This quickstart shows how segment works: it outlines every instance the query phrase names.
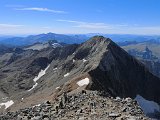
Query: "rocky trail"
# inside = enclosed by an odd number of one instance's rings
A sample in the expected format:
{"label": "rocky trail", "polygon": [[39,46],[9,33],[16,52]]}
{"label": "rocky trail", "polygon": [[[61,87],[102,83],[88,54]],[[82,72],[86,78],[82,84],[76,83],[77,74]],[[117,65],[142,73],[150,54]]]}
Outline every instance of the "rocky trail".
{"label": "rocky trail", "polygon": [[118,97],[115,98],[111,97],[107,94],[102,93],[95,91],[82,90],[81,92],[75,93],[64,93],[60,96],[56,98],[52,101],[48,101],[44,103],[28,108],[22,109],[18,111],[14,112],[9,112],[0,116],[0,120],[97,120],[95,119],[102,120],[150,120],[143,113],[141,109],[138,105],[136,101],[131,99],[131,98],[122,99]]}

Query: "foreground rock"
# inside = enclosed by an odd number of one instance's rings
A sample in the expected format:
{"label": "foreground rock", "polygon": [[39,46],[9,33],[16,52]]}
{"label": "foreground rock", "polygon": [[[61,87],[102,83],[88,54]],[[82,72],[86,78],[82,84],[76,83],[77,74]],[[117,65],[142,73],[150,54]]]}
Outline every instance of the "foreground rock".
{"label": "foreground rock", "polygon": [[109,95],[95,91],[88,91],[82,90],[81,92],[75,93],[64,93],[59,97],[56,98],[51,102],[48,101],[44,103],[28,108],[19,110],[20,111],[13,112],[9,112],[0,116],[0,120],[74,120],[72,119],[81,120],[96,120],[94,119],[103,120],[150,120],[143,113],[141,109],[138,105],[136,101],[135,101],[130,98],[122,99],[118,97],[114,98],[109,96]]}

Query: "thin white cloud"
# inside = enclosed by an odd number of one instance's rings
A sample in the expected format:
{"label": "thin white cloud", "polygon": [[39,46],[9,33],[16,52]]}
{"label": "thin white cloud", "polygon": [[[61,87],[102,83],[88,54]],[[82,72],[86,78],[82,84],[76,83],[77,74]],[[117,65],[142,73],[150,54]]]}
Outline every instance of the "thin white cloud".
{"label": "thin white cloud", "polygon": [[61,19],[56,21],[62,22],[66,22],[71,23],[71,27],[74,28],[79,28],[77,29],[73,29],[76,30],[84,32],[97,32],[113,34],[143,34],[141,35],[148,34],[153,34],[151,35],[155,34],[160,35],[160,26],[141,26],[137,24],[130,25],[128,24],[114,24],[98,23],[87,22],[71,20],[65,20]]}
{"label": "thin white cloud", "polygon": [[73,27],[83,28],[94,29],[111,29],[111,26],[108,26],[104,24],[94,23],[84,23],[86,24],[82,24],[74,26]]}
{"label": "thin white cloud", "polygon": [[76,24],[71,27],[75,27],[80,28],[95,29],[111,29],[111,26],[108,25],[104,23],[99,23],[85,22],[81,21],[69,20],[63,20],[61,19],[56,21],[62,22],[66,22]]}
{"label": "thin white cloud", "polygon": [[56,21],[62,22],[66,22],[76,24],[71,27],[75,27],[80,28],[95,29],[115,29],[117,27],[125,27],[129,25],[123,24],[119,24],[115,25],[103,23],[95,22],[97,23],[89,22],[78,21],[72,20],[65,20],[61,19]]}
{"label": "thin white cloud", "polygon": [[15,8],[15,10],[26,11],[36,11],[45,12],[49,12],[53,13],[64,14],[68,12],[56,10],[45,8],[33,7],[29,7],[31,8]]}
{"label": "thin white cloud", "polygon": [[56,21],[63,22],[67,22],[71,23],[82,24],[87,23],[85,22],[80,21],[70,20],[59,19]]}

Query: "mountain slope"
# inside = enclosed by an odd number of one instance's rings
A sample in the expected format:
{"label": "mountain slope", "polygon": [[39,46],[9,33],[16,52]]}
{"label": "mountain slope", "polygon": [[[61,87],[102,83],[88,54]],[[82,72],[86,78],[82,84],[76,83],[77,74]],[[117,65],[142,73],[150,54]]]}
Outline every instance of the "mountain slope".
{"label": "mountain slope", "polygon": [[[124,97],[130,96],[130,97],[134,98],[136,95],[138,93],[146,98],[151,100],[155,100],[157,103],[160,100],[158,95],[160,91],[158,90],[159,88],[159,82],[160,82],[158,78],[154,76],[146,69],[144,65],[132,57],[127,53],[116,45],[115,43],[111,42],[110,43],[107,48],[108,50],[109,51],[105,52],[102,60],[98,67],[93,71],[91,71],[91,73],[98,82],[97,81],[96,84],[100,83],[103,85],[108,85],[103,87],[106,88],[110,88],[112,93],[119,96]],[[156,84],[153,83],[155,82]]]}
{"label": "mountain slope", "polygon": [[[160,104],[160,90],[159,86],[160,82],[160,79],[149,72],[147,68],[140,62],[126,52],[113,42],[111,39],[100,36],[96,36],[79,45],[75,44],[71,45],[67,45],[63,47],[57,48],[49,48],[38,51],[31,50],[27,50],[19,54],[20,57],[16,59],[8,65],[2,68],[1,67],[2,75],[8,74],[7,77],[8,81],[5,77],[0,81],[5,81],[6,83],[1,82],[1,88],[5,89],[5,92],[9,94],[10,99],[11,99],[15,102],[10,108],[11,110],[15,110],[40,103],[44,102],[46,100],[52,100],[61,95],[65,92],[73,92],[79,91],[83,89],[103,91],[109,94],[114,97],[119,96],[123,98],[130,97],[134,99],[137,95],[139,95],[148,100],[156,102]],[[4,88],[8,85],[17,85],[13,87],[15,91]],[[23,97],[23,102],[19,104],[19,102]],[[15,71],[16,68],[20,70],[13,72],[13,67]],[[10,72],[4,73],[6,69]],[[12,78],[17,78],[13,80],[11,80]],[[41,73],[45,70],[45,73]],[[12,75],[14,72],[14,77]],[[17,83],[14,81],[18,81]]]}

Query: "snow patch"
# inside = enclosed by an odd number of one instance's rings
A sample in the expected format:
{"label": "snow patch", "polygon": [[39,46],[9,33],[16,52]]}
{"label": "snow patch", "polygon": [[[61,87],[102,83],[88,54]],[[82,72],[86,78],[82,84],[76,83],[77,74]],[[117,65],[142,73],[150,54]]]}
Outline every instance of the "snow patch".
{"label": "snow patch", "polygon": [[47,70],[50,66],[49,64],[45,69],[40,71],[38,75],[39,76],[37,76],[32,80],[35,82],[41,78],[43,76],[44,76]]}
{"label": "snow patch", "polygon": [[72,55],[74,55],[76,53],[74,52]]}
{"label": "snow patch", "polygon": [[53,48],[62,47],[59,43],[53,43],[52,46]]}
{"label": "snow patch", "polygon": [[61,87],[56,87],[56,89],[59,89]]}
{"label": "snow patch", "polygon": [[88,60],[84,59],[83,58],[83,62],[86,62]]}
{"label": "snow patch", "polygon": [[33,107],[31,108],[38,107],[42,104],[39,104],[32,106]]}
{"label": "snow patch", "polygon": [[90,84],[89,83],[89,78],[84,78],[86,79],[83,79],[77,82],[77,85],[81,86],[79,87],[86,85]]}
{"label": "snow patch", "polygon": [[34,105],[36,106],[40,106],[42,104],[36,104],[38,105]]}
{"label": "snow patch", "polygon": [[53,71],[57,70],[59,68],[54,68]]}
{"label": "snow patch", "polygon": [[150,113],[154,113],[156,111],[160,112],[160,106],[158,105],[159,104],[153,101],[149,101],[142,97],[143,96],[137,95],[135,99],[138,103],[144,112],[146,114]]}
{"label": "snow patch", "polygon": [[32,88],[27,91],[29,91],[33,90],[38,84],[39,83],[35,83],[32,87]]}
{"label": "snow patch", "polygon": [[10,106],[14,104],[13,100],[9,100],[11,101],[8,101],[4,103],[0,103],[0,108],[3,106],[5,106],[5,109],[9,108]]}
{"label": "snow patch", "polygon": [[71,73],[68,73],[63,76],[65,77],[69,76],[69,74]]}
{"label": "snow patch", "polygon": [[38,85],[37,80],[38,80],[43,76],[45,75],[47,70],[50,66],[49,64],[45,69],[40,71],[38,75],[39,76],[37,76],[32,80],[36,83],[32,86],[32,88],[27,91],[30,91],[32,90]]}
{"label": "snow patch", "polygon": [[74,58],[73,60],[73,64],[75,62]]}

